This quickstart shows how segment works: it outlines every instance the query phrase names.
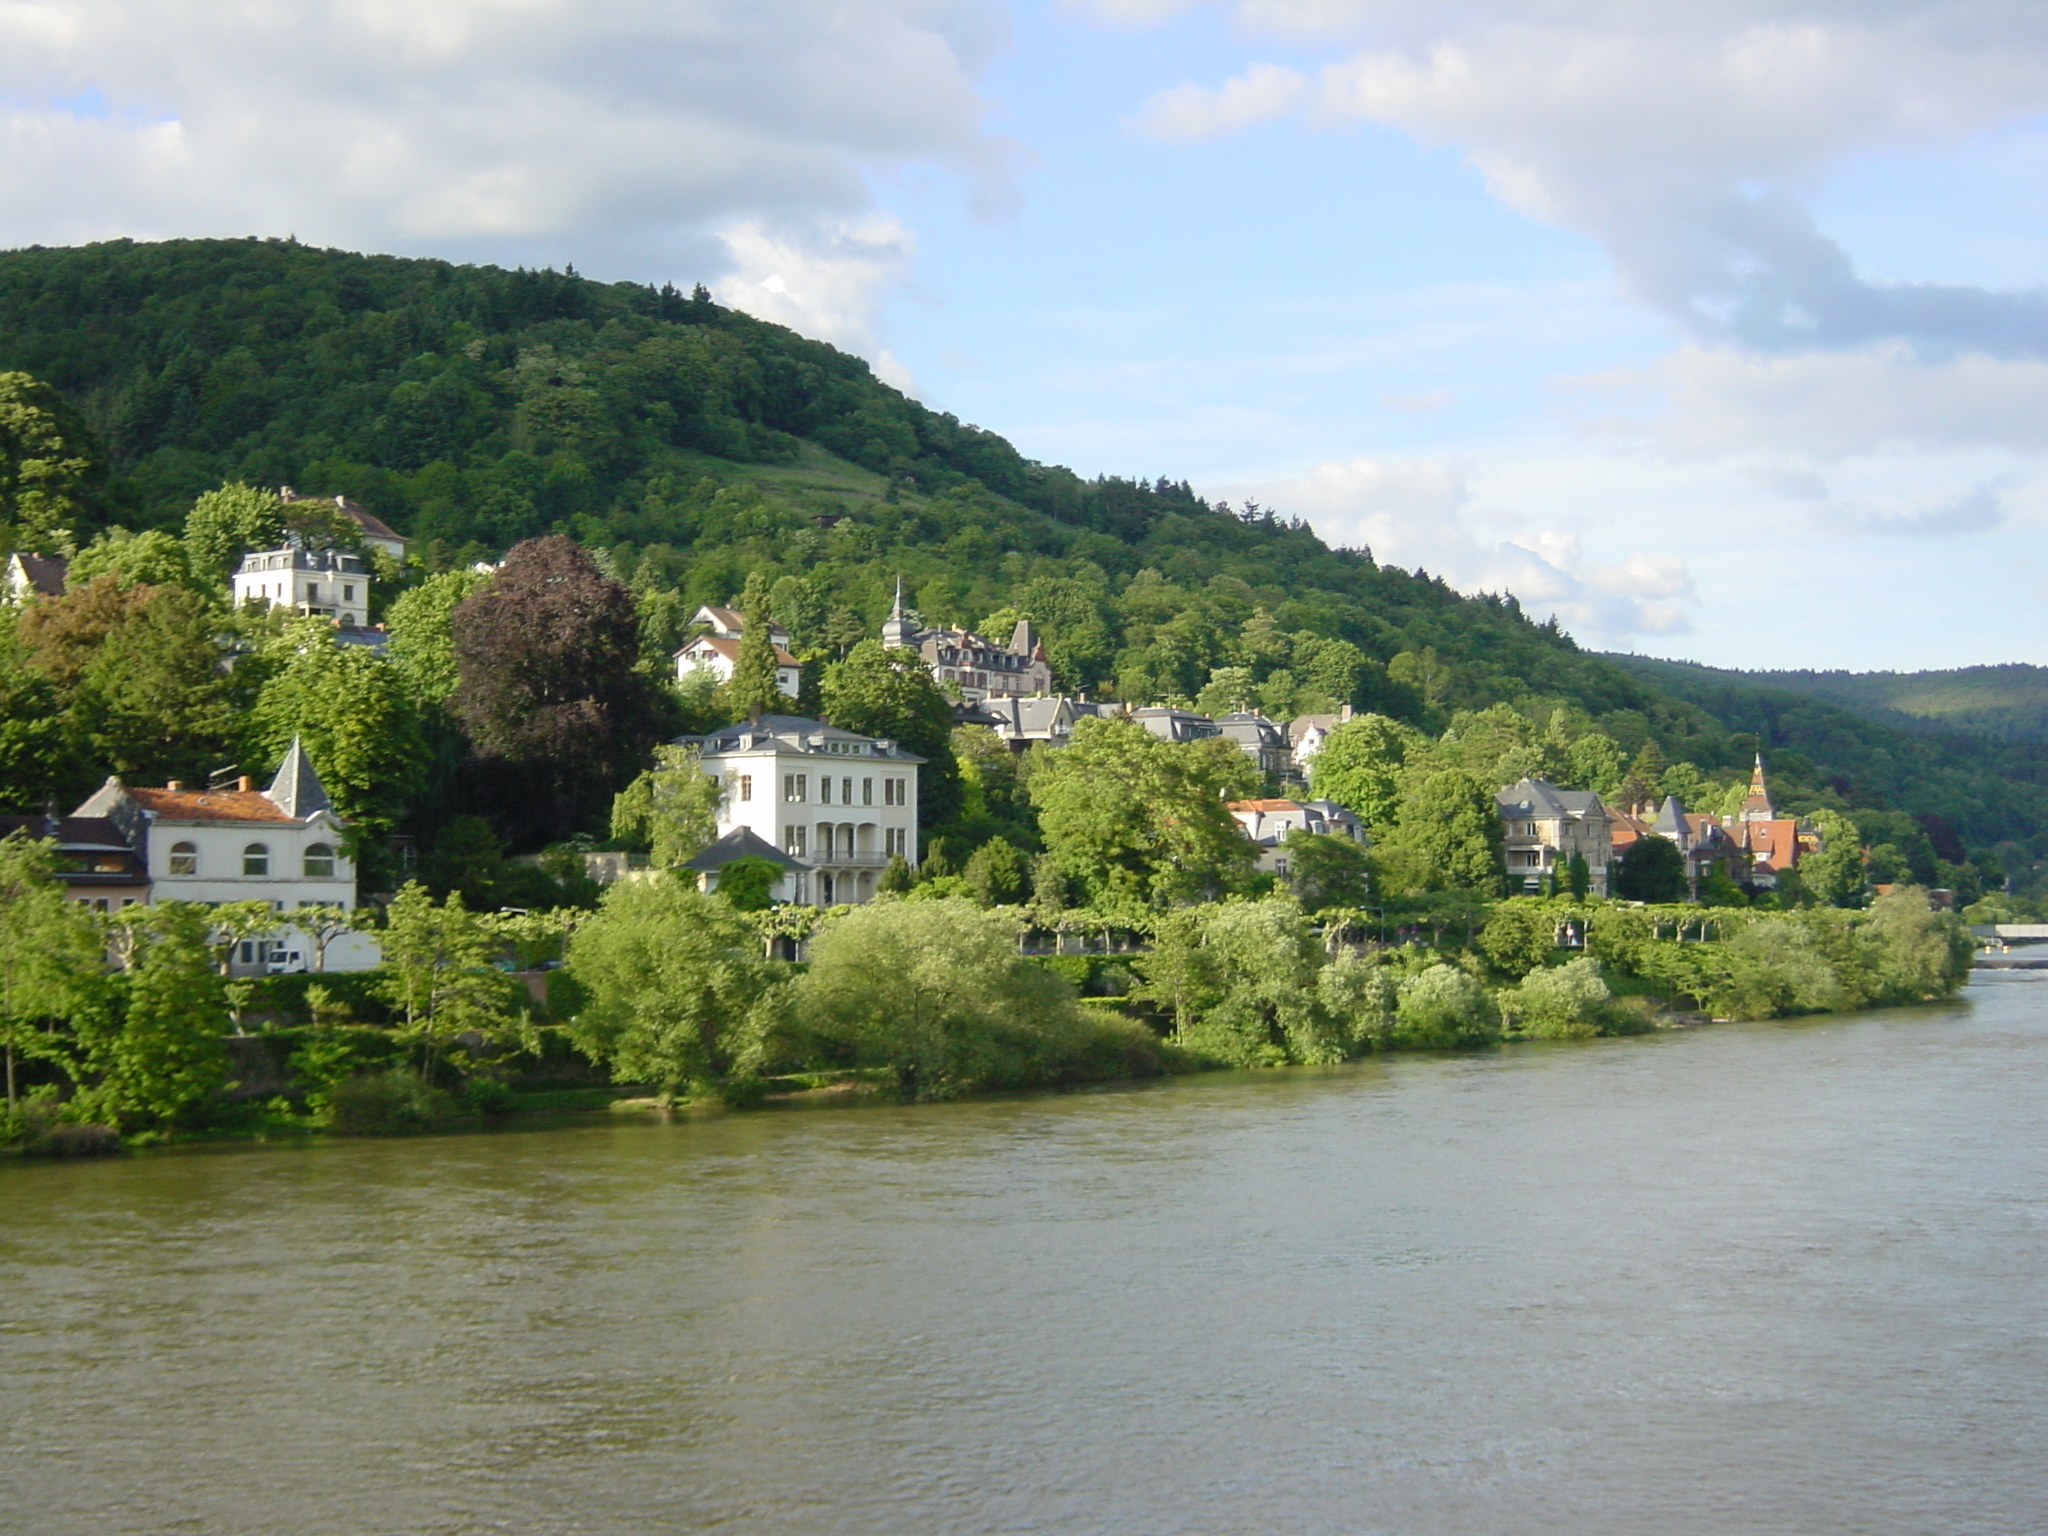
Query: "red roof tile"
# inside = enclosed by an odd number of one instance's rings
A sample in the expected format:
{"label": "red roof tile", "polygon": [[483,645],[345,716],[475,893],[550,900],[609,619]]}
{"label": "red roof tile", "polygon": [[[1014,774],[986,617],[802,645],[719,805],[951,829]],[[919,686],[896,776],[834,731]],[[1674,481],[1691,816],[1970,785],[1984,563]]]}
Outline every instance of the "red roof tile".
{"label": "red roof tile", "polygon": [[129,788],[127,792],[142,808],[155,814],[161,819],[177,821],[290,822],[296,820],[261,793],[253,791],[189,791],[158,788]]}

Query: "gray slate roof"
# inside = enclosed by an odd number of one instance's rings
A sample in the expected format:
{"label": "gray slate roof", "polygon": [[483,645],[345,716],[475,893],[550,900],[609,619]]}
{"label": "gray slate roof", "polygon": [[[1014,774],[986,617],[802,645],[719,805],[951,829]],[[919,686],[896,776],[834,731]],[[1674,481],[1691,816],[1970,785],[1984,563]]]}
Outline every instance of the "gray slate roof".
{"label": "gray slate roof", "polygon": [[289,815],[302,820],[322,811],[333,811],[332,803],[304,751],[300,737],[296,736],[265,795]]}
{"label": "gray slate roof", "polygon": [[813,866],[782,851],[746,827],[738,827],[719,838],[680,867],[698,873],[715,872],[742,858],[759,858],[768,860],[790,871],[809,871]]}

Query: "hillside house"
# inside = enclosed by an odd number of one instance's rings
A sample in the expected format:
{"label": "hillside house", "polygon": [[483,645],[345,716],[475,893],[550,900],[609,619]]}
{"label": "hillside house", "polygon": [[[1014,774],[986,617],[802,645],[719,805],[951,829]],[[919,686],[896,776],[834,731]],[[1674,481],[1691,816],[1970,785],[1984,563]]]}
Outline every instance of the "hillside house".
{"label": "hillside house", "polygon": [[39,596],[55,597],[64,595],[68,575],[68,562],[65,558],[18,551],[8,557],[5,572],[5,585],[8,598],[17,604]]}
{"label": "hillside house", "polygon": [[1053,684],[1052,668],[1028,618],[1017,623],[1006,645],[998,645],[965,629],[921,627],[904,609],[899,581],[895,604],[881,631],[884,647],[913,649],[919,654],[942,689],[969,702],[1050,694]]}
{"label": "hillside house", "polygon": [[1279,724],[1256,712],[1236,711],[1216,719],[1217,734],[1232,741],[1254,764],[1262,775],[1276,779],[1289,774],[1293,767],[1293,759],[1285,731]]}
{"label": "hillside house", "polygon": [[1257,870],[1285,877],[1290,867],[1283,844],[1294,833],[1343,836],[1362,845],[1368,841],[1363,825],[1353,813],[1332,801],[1271,798],[1232,802],[1226,807],[1258,851]]}
{"label": "hillside house", "polygon": [[678,744],[697,748],[703,767],[724,789],[716,825],[721,838],[743,828],[793,861],[773,893],[778,900],[823,906],[869,901],[890,858],[899,855],[912,865],[919,861],[918,770],[925,760],[894,742],[835,728],[825,721],[785,715],[764,715],[701,737],[680,738]]}
{"label": "hillside house", "polygon": [[1596,793],[1564,790],[1540,779],[1526,778],[1496,794],[1497,809],[1502,822],[1504,860],[1511,887],[1530,893],[1540,891],[1551,876],[1563,883],[1573,854],[1584,857],[1590,878],[1590,894],[1606,896],[1613,845],[1610,815]]}
{"label": "hillside house", "polygon": [[1319,714],[1299,716],[1288,723],[1286,734],[1294,768],[1300,775],[1307,776],[1312,759],[1329,735],[1337,726],[1350,720],[1354,713],[1348,703],[1336,714]]}
{"label": "hillside house", "polygon": [[[677,680],[682,681],[699,672],[708,672],[722,684],[730,680],[736,668],[744,625],[744,616],[730,608],[704,605],[693,615],[693,624],[706,626],[707,632],[686,643],[673,654]],[[801,665],[788,649],[790,637],[786,629],[771,622],[770,636],[776,659],[777,689],[792,700],[797,697],[801,680]]]}
{"label": "hillside house", "polygon": [[[258,791],[246,776],[230,788],[189,789],[176,781],[161,788],[131,787],[112,777],[76,810],[75,817],[105,820],[139,861],[148,881],[148,901],[176,900],[207,903],[267,901],[280,916],[279,929],[271,938],[244,943],[234,962],[238,974],[262,973],[280,955],[299,955],[310,965],[315,945],[288,921],[290,913],[304,906],[355,907],[355,869],[344,848],[344,827],[301,744],[296,739],[268,788]],[[366,935],[349,934],[329,945],[324,964],[330,970],[367,970],[379,962],[378,946]]]}
{"label": "hillside house", "polygon": [[58,816],[53,814],[0,816],[0,837],[15,835],[53,842],[54,869],[69,898],[96,912],[106,913],[147,901],[150,885],[144,862],[128,842],[121,828],[110,817]]}
{"label": "hillside house", "polygon": [[365,548],[402,564],[407,548],[407,540],[393,530],[377,516],[345,496],[321,497],[302,496],[290,486],[282,486],[278,493],[280,501],[287,506],[325,504],[331,505],[355,526]]}
{"label": "hillside house", "polygon": [[306,615],[327,618],[346,628],[359,629],[367,625],[371,575],[368,563],[358,554],[337,550],[314,550],[289,540],[283,549],[246,553],[232,577],[233,600],[237,608],[248,605],[289,608]]}

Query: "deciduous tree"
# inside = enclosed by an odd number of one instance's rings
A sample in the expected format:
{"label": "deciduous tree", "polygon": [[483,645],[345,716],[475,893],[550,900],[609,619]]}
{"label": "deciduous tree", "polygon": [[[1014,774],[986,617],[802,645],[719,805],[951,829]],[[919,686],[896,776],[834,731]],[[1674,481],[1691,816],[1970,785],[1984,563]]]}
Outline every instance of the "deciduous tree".
{"label": "deciduous tree", "polygon": [[845,659],[828,669],[822,689],[823,708],[834,726],[866,735],[891,739],[927,760],[918,773],[920,826],[928,830],[944,825],[958,815],[962,802],[960,776],[952,745],[952,707],[933,681],[928,667],[913,650],[886,647],[871,639],[854,646]]}

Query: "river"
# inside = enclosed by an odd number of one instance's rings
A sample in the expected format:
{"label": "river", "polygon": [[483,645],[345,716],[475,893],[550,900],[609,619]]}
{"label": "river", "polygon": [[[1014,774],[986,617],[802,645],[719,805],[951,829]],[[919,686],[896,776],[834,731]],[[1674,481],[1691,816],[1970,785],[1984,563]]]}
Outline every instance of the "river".
{"label": "river", "polygon": [[1981,975],[1956,1005],[1280,1073],[1229,1075],[1058,1097],[750,1115],[298,1148],[202,1149],[100,1162],[0,1165],[0,1530],[30,1536],[379,1536],[660,1533],[1202,1533],[1963,1536],[2048,1530],[2048,973]]}

